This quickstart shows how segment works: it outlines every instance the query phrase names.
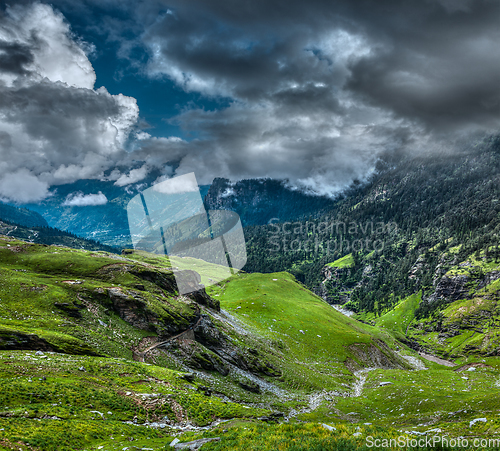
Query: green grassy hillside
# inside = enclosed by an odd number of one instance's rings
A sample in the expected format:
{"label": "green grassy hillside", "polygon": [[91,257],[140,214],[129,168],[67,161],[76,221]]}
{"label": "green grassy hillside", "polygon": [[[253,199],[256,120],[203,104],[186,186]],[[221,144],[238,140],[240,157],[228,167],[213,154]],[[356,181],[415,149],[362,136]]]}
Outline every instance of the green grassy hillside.
{"label": "green grassy hillside", "polygon": [[268,274],[243,274],[231,279],[220,287],[210,288],[209,293],[220,300],[222,308],[235,315],[252,330],[274,342],[282,352],[279,359],[286,368],[285,374],[296,383],[309,389],[335,389],[353,377],[350,370],[371,366],[376,359],[381,359],[387,367],[394,366],[404,366],[404,362],[394,354],[388,346],[394,347],[394,341],[390,335],[382,332],[378,329],[351,319],[339,313],[324,301],[296,282],[292,275],[283,272]]}
{"label": "green grassy hillside", "polygon": [[[133,251],[122,256],[28,243],[4,236],[0,243],[0,450],[78,450],[169,449],[174,436],[182,442],[219,436],[220,441],[204,444],[204,450],[338,449],[363,449],[366,436],[385,437],[424,432],[438,428],[454,437],[465,435],[494,437],[499,430],[500,399],[496,388],[500,379],[499,357],[469,354],[457,355],[452,368],[421,360],[417,354],[396,339],[415,337],[413,314],[421,296],[411,296],[370,325],[342,315],[285,272],[266,274],[241,274],[189,296],[178,296],[173,272],[192,268],[193,260],[181,259],[175,263],[162,256]],[[495,282],[475,291],[486,301],[449,305],[448,317],[453,321],[492,310],[497,288]],[[468,423],[478,418],[487,418],[471,427]],[[324,429],[323,422],[336,429]],[[216,276],[218,267],[209,268]]]}
{"label": "green grassy hillside", "polygon": [[335,268],[348,268],[354,266],[354,260],[352,254],[348,254],[343,257],[340,258],[331,263],[328,263],[327,266]]}
{"label": "green grassy hillside", "polygon": [[421,300],[421,292],[410,296],[399,303],[396,307],[375,320],[375,324],[380,327],[391,331],[396,338],[403,339],[406,337],[409,326],[414,320],[415,316],[415,312],[417,309]]}

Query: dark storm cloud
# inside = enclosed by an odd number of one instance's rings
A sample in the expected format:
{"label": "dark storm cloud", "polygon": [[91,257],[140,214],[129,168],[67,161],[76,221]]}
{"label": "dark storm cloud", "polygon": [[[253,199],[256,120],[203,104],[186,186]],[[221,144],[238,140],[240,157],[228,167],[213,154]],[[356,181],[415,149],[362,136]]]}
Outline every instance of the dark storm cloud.
{"label": "dark storm cloud", "polygon": [[[331,84],[342,82],[345,71],[341,65],[335,65],[318,50],[314,47],[315,36],[311,29],[296,27],[288,28],[279,23],[275,26],[262,24],[253,27],[247,24],[242,27],[239,23],[224,22],[205,7],[196,5],[189,11],[181,7],[177,10],[167,12],[146,30],[143,39],[153,52],[151,71],[164,72],[189,90],[198,90],[210,94],[230,95],[236,98],[254,101],[268,97],[270,93],[285,89],[291,84],[301,84],[321,83],[327,81]],[[163,66],[169,63],[170,69]]]}
{"label": "dark storm cloud", "polygon": [[461,128],[498,129],[500,113],[500,93],[498,87],[500,76],[500,28],[500,3],[477,1],[464,4],[464,9],[451,11],[431,4],[421,8],[420,14],[415,17],[415,21],[402,28],[390,23],[381,22],[387,35],[386,44],[370,54],[349,64],[351,74],[346,88],[362,95],[364,100],[391,110],[400,116],[418,120],[431,130],[445,130],[453,132]]}
{"label": "dark storm cloud", "polygon": [[116,165],[123,157],[125,142],[137,119],[138,111],[135,99],[121,95],[110,95],[105,88],[94,90],[95,74],[84,50],[85,46],[74,38],[64,17],[50,6],[37,3],[7,8],[5,14],[0,15],[0,199],[21,202],[39,201],[49,195],[49,185],[74,181],[79,179],[102,177],[105,170]]}
{"label": "dark storm cloud", "polygon": [[[143,39],[154,47],[157,65],[152,66],[153,70],[163,71],[188,89],[228,94],[240,99],[251,100],[279,98],[278,91],[285,92],[288,85],[298,84],[301,92],[314,83],[324,83],[327,90],[339,89],[361,95],[358,99],[387,109],[402,117],[421,121],[428,127],[475,125],[481,127],[497,126],[500,110],[498,83],[500,76],[500,3],[492,1],[363,1],[280,1],[229,2],[220,0],[193,0],[188,2],[173,0],[168,2],[171,10],[148,29]],[[328,34],[343,29],[349,36],[366,41],[366,54],[359,54],[344,47],[340,37],[330,36],[332,48],[328,49]],[[325,103],[323,97],[292,94],[305,107],[314,108]],[[161,67],[161,63],[173,65],[170,69]],[[346,60],[338,57],[347,51]]]}
{"label": "dark storm cloud", "polygon": [[299,88],[286,88],[276,92],[269,97],[276,106],[282,109],[286,112],[295,113],[303,112],[312,108],[313,106],[315,114],[330,114],[334,113],[341,114],[345,112],[334,92],[325,85],[317,86],[311,83],[307,83]]}
{"label": "dark storm cloud", "polygon": [[[500,2],[484,0],[406,0],[312,1],[257,0],[250,2],[228,2],[224,0],[170,0],[157,3],[149,2],[141,4],[142,18],[155,18],[150,22],[144,21],[145,30],[142,39],[150,54],[148,73],[152,76],[166,76],[188,91],[232,98],[235,103],[224,111],[185,111],[176,120],[187,130],[195,130],[200,139],[187,145],[179,170],[210,168],[218,174],[235,178],[246,176],[287,176],[298,184],[330,194],[354,177],[361,178],[373,169],[377,156],[387,150],[428,148],[431,142],[439,146],[466,133],[497,130],[500,124],[500,45]],[[164,11],[159,15],[151,14],[154,9]]]}
{"label": "dark storm cloud", "polygon": [[[134,152],[123,157],[121,163],[134,166],[129,172],[111,172],[120,187],[139,181],[152,169],[175,161],[178,174],[195,171],[201,183],[209,183],[214,176],[288,178],[293,184],[326,194],[333,194],[355,179],[362,179],[373,171],[378,157],[386,151],[416,151],[453,142],[465,135],[499,130],[500,120],[500,26],[500,2],[493,0],[256,0],[147,0],[143,1],[53,0],[55,4],[86,21],[89,30],[121,45],[118,54],[125,66],[136,68],[146,77],[167,78],[186,91],[201,94],[200,106],[186,105],[177,117],[165,119],[181,127],[192,141],[175,137],[153,138],[143,131],[135,134]],[[83,51],[70,39],[71,56],[61,47],[49,52],[30,44],[28,33],[23,39],[0,38],[9,47],[0,51],[0,73],[7,74],[0,109],[6,128],[0,130],[0,142],[23,150],[42,140],[55,144],[55,150],[45,149],[46,164],[59,168],[50,174],[74,179],[99,172],[119,150],[138,115],[133,100],[93,90],[95,74]],[[202,108],[205,98],[224,98],[223,106],[215,110]],[[88,158],[77,159],[76,143],[89,142]],[[64,142],[68,143],[74,157],[56,158]],[[69,30],[47,13],[46,18],[67,37]],[[21,87],[12,82],[12,76],[28,78],[30,82]],[[58,61],[72,60],[72,76]],[[40,38],[48,35],[44,29],[30,24]],[[112,130],[116,123],[122,137],[115,139]],[[59,80],[69,85],[64,90],[53,82]],[[43,85],[40,76],[49,78],[50,87]],[[37,78],[25,73],[37,67]],[[46,122],[39,120],[46,108]],[[25,142],[19,139],[22,128]],[[51,34],[51,44],[58,41]]]}
{"label": "dark storm cloud", "polygon": [[0,72],[4,72],[17,75],[27,75],[30,71],[25,67],[33,63],[34,59],[29,46],[18,43],[7,42],[0,40]]}

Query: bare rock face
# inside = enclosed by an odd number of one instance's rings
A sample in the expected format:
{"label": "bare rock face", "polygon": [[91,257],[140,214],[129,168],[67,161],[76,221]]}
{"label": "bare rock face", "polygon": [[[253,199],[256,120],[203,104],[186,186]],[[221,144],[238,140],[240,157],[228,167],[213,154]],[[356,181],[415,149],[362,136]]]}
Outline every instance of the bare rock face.
{"label": "bare rock face", "polygon": [[197,291],[190,293],[189,296],[192,299],[197,303],[217,311],[220,312],[220,302],[217,300],[211,297],[206,293],[205,289],[202,284],[203,288]]}
{"label": "bare rock face", "polygon": [[371,368],[396,369],[403,369],[408,367],[408,363],[394,353],[384,342],[377,340],[376,344],[367,344],[365,343],[353,344],[348,347],[349,351],[356,357],[354,359],[348,358],[345,363],[346,367],[351,371],[355,371],[364,367]]}
{"label": "bare rock face", "polygon": [[208,315],[202,315],[196,326],[193,329],[195,335],[195,339],[202,344],[207,347],[219,347],[225,344],[226,340],[221,333],[213,324],[210,319]]}
{"label": "bare rock face", "polygon": [[132,269],[130,271],[131,274],[143,280],[153,283],[159,287],[167,292],[173,293],[176,288],[175,280],[172,272],[165,272],[136,266]]}
{"label": "bare rock face", "polygon": [[113,309],[123,320],[135,327],[140,329],[153,331],[162,336],[174,335],[185,330],[191,325],[195,323],[198,318],[197,308],[193,308],[190,316],[182,316],[171,308],[165,303],[158,301],[158,305],[155,309],[148,304],[147,299],[138,292],[127,290],[117,287],[107,289],[108,296],[112,303]]}
{"label": "bare rock face", "polygon": [[481,289],[490,284],[496,280],[500,278],[500,271],[490,271],[492,272],[488,272],[480,282],[477,288],[477,289]]}
{"label": "bare rock face", "polygon": [[427,302],[432,303],[439,301],[449,303],[459,300],[466,299],[471,299],[476,291],[481,289],[500,278],[500,271],[492,271],[478,277],[479,276],[470,276],[466,274],[450,275],[445,275],[435,280],[435,288],[433,293],[425,298],[423,299]]}
{"label": "bare rock face", "polygon": [[425,299],[426,302],[433,303],[437,301],[445,301],[450,303],[460,299],[470,299],[470,293],[469,295],[470,288],[467,287],[467,283],[470,282],[470,277],[466,275],[449,276],[445,275],[438,282],[433,293]]}
{"label": "bare rock face", "polygon": [[262,358],[255,349],[245,350],[234,343],[231,338],[215,326],[208,315],[202,315],[194,326],[192,339],[186,340],[184,334],[182,339],[176,339],[168,342],[164,347],[187,365],[191,367],[211,371],[217,371],[224,376],[228,374],[231,365],[259,376],[266,375],[272,377],[282,376],[281,371]]}
{"label": "bare rock face", "polygon": [[60,349],[50,344],[44,339],[35,334],[31,334],[16,332],[0,331],[0,349],[5,350],[36,350],[60,352]]}
{"label": "bare rock face", "polygon": [[[350,300],[350,290],[343,290],[340,281],[340,276],[349,275],[352,269],[348,268],[339,268],[326,265],[323,268],[321,273],[323,280],[321,284],[313,290],[316,294],[322,298],[327,302],[331,304],[344,304]],[[336,299],[329,295],[327,286],[340,289],[339,297]]]}

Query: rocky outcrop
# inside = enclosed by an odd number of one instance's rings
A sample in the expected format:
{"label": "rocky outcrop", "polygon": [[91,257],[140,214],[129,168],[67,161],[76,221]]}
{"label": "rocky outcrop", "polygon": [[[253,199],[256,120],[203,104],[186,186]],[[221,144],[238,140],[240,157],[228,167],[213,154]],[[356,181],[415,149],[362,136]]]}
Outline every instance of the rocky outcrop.
{"label": "rocky outcrop", "polygon": [[58,352],[62,352],[59,348],[49,343],[44,339],[35,334],[22,333],[17,331],[0,331],[0,349],[5,350],[36,350]]}
{"label": "rocky outcrop", "polygon": [[61,310],[69,316],[73,318],[79,319],[83,317],[82,316],[81,310],[85,308],[86,307],[82,304],[74,303],[63,303],[55,302],[53,306]]}
{"label": "rocky outcrop", "polygon": [[[166,273],[161,271],[144,268],[134,268],[130,273],[144,280],[152,283],[169,293],[174,293],[176,290],[188,293],[189,297],[199,304],[203,305],[216,310],[220,312],[220,305],[219,301],[212,298],[206,293],[204,285],[201,282],[201,277],[196,271],[190,270],[176,270]],[[182,284],[182,287],[177,287],[176,281]]]}
{"label": "rocky outcrop", "polygon": [[384,342],[377,340],[376,344],[370,344],[362,343],[349,345],[348,349],[353,356],[353,358],[348,358],[345,362],[346,367],[351,371],[357,371],[363,368],[401,369],[408,368],[408,363],[394,353]]}
{"label": "rocky outcrop", "polygon": [[467,287],[467,283],[470,282],[470,277],[466,275],[460,275],[452,276],[444,275],[439,281],[435,287],[435,289],[431,295],[424,298],[424,301],[431,303],[439,301],[444,301],[448,303],[461,299],[470,299],[470,288]]}
{"label": "rocky outcrop", "polygon": [[259,376],[280,377],[282,372],[260,356],[257,350],[253,349],[246,350],[237,344],[227,335],[216,327],[211,320],[209,315],[203,314],[193,328],[193,339],[188,339],[185,333],[182,338],[171,340],[162,347],[172,353],[185,364],[193,368],[216,371],[223,375],[227,375],[231,365]]}
{"label": "rocky outcrop", "polygon": [[423,298],[424,301],[430,303],[438,302],[449,303],[459,300],[466,299],[471,299],[477,291],[485,287],[500,278],[500,271],[492,271],[485,274],[479,273],[474,275],[466,274],[461,274],[453,275],[448,273],[439,278],[436,278],[434,282],[434,291],[429,295]]}
{"label": "rocky outcrop", "polygon": [[175,278],[174,277],[173,272],[165,272],[155,269],[151,269],[138,266],[134,266],[129,272],[133,275],[143,280],[148,281],[155,284],[160,288],[170,293],[175,292],[176,288]]}
{"label": "rocky outcrop", "polygon": [[[321,274],[323,280],[319,286],[314,289],[314,292],[330,304],[346,304],[350,299],[350,295],[352,288],[345,287],[340,280],[343,280],[351,274],[351,268],[344,268],[332,267],[327,265],[323,267]],[[330,294],[334,292],[338,293],[334,296]]]}
{"label": "rocky outcrop", "polygon": [[36,334],[28,333],[18,331],[0,330],[0,350],[32,350],[50,352],[55,352],[95,356],[103,356],[86,343],[80,340],[75,339],[70,342],[61,342],[59,345],[51,342],[50,338],[48,339],[43,338]]}
{"label": "rocky outcrop", "polygon": [[154,331],[160,336],[174,335],[183,331],[196,322],[198,318],[197,308],[193,308],[190,315],[183,316],[172,309],[160,299],[157,300],[157,305],[152,305],[151,302],[140,293],[132,290],[125,290],[119,287],[107,288],[107,293],[112,303],[113,310],[126,322],[139,329]]}

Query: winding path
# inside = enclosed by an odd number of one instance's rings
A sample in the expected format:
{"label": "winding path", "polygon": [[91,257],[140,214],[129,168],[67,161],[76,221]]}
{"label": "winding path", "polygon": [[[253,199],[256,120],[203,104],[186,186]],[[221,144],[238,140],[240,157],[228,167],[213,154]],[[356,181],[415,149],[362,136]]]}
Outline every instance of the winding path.
{"label": "winding path", "polygon": [[144,351],[136,353],[137,359],[140,362],[144,362],[146,354],[158,347],[168,343],[169,342],[186,334],[191,331],[196,327],[198,326],[202,318],[201,315],[196,322],[196,323],[191,326],[187,329],[180,333],[174,336],[170,337],[166,340],[161,342],[156,343],[144,350]]}

